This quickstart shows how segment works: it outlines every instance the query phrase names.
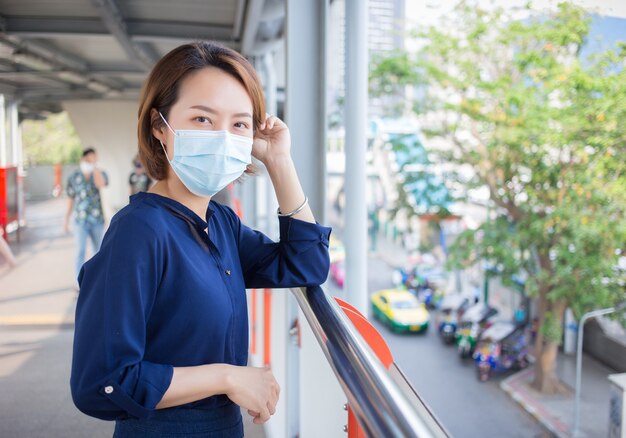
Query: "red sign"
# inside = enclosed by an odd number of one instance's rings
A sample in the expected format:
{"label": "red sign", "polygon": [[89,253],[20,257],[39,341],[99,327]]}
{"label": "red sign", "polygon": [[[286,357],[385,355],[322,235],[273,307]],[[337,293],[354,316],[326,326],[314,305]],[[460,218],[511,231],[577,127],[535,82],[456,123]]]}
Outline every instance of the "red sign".
{"label": "red sign", "polygon": [[7,225],[18,220],[18,176],[17,167],[11,166],[13,167],[0,168],[0,226],[3,230],[6,239],[6,229]]}

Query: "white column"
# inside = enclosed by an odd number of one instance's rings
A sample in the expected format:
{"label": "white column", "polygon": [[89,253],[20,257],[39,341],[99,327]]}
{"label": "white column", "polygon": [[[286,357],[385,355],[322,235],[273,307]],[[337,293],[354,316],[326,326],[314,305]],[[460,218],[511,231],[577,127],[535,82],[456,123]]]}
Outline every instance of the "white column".
{"label": "white column", "polygon": [[[318,222],[325,223],[326,188],[326,57],[328,0],[318,1],[287,0],[285,118],[292,137],[292,155],[305,192],[309,199],[312,210]],[[345,436],[342,427],[347,423],[347,413],[342,407],[346,399],[303,315],[299,312],[294,297],[289,296],[289,322],[298,317],[301,333],[301,347],[299,351],[290,345],[288,355],[288,386],[285,390],[289,412],[288,436],[312,437]]]}
{"label": "white column", "polygon": [[287,14],[285,110],[285,121],[290,129],[292,140],[292,155],[304,190],[308,197],[311,208],[318,222],[324,223],[325,209],[326,166],[325,162],[326,140],[325,60],[326,42],[325,19],[328,0],[307,2],[287,0]]}
{"label": "white column", "polygon": [[7,135],[6,124],[6,113],[5,109],[6,105],[5,96],[2,94],[0,94],[0,167],[6,167],[8,164]]}
{"label": "white column", "polygon": [[21,134],[19,124],[19,115],[18,110],[19,106],[19,102],[13,100],[8,106],[8,122],[9,126],[11,150],[9,164],[10,165],[21,167],[20,158],[19,160],[21,145]]}
{"label": "white column", "polygon": [[[271,115],[277,115],[277,86],[276,73],[273,53],[270,52],[263,54],[261,62],[263,67],[265,86],[266,112]],[[268,174],[264,174],[266,195],[265,200],[266,222],[266,233],[271,237],[278,237],[278,219],[275,213],[278,206],[278,202],[276,197]]]}
{"label": "white column", "polygon": [[345,182],[345,223],[350,225],[344,229],[344,240],[346,247],[346,278],[345,285],[349,302],[367,316],[368,304],[367,275],[367,230],[366,191],[367,104],[368,100],[367,94],[368,86],[367,80],[368,68],[367,37],[368,5],[367,0],[346,0],[345,95],[345,124],[346,134],[345,149],[346,159]]}
{"label": "white column", "polygon": [[11,150],[12,150],[10,164],[17,166],[18,184],[18,219],[20,227],[25,225],[24,202],[24,179],[25,175],[23,163],[23,154],[22,131],[19,121],[19,101],[13,101],[9,107],[8,121],[10,126]]}

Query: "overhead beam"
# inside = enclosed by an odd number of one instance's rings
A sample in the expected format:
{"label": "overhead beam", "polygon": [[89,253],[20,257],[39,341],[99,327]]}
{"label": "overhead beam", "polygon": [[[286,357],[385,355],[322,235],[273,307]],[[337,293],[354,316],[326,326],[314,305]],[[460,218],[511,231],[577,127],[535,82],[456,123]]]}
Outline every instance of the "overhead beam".
{"label": "overhead beam", "polygon": [[197,39],[214,40],[229,42],[233,41],[231,26],[209,25],[203,23],[186,23],[163,21],[151,21],[137,20],[128,22],[129,33],[134,41],[146,41],[170,39],[199,40]]}
{"label": "overhead beam", "polygon": [[275,2],[273,3],[267,3],[263,9],[260,21],[265,22],[281,19],[285,18],[286,11],[286,7],[285,3],[281,2]]}
{"label": "overhead beam", "polygon": [[[4,45],[18,51],[24,51],[41,58],[54,67],[59,69],[89,77],[89,64],[85,61],[71,54],[67,53],[50,43],[45,41],[25,39],[12,35],[0,35],[0,44]],[[96,81],[105,84],[111,88],[119,90],[124,85],[116,80],[108,78],[106,79],[96,79]]]}
{"label": "overhead beam", "polygon": [[140,75],[145,76],[145,72],[141,69],[133,65],[125,63],[104,63],[100,64],[89,64],[88,68],[89,72],[93,74],[112,75]]}
{"label": "overhead beam", "polygon": [[[110,37],[111,33],[101,19],[91,18],[53,17],[5,16],[0,18],[0,27],[5,33],[30,38],[46,38],[95,36]],[[232,26],[213,25],[202,23],[186,23],[157,20],[125,20],[125,29],[130,39],[135,42],[150,42],[166,40],[186,40],[207,39],[228,42],[238,41],[238,35],[234,34]]]}
{"label": "overhead beam", "polygon": [[243,25],[243,21],[245,17],[245,6],[246,0],[235,0],[237,1],[234,24],[232,31],[232,38],[238,40],[239,40],[241,36],[241,32]]}
{"label": "overhead beam", "polygon": [[95,99],[114,100],[126,100],[136,98],[139,91],[139,89],[136,89],[117,95],[108,96],[105,94],[87,90],[80,90],[60,92],[49,90],[46,92],[37,93],[33,92],[26,92],[16,93],[15,96],[20,99],[22,103],[31,105],[60,103],[69,100]]}
{"label": "overhead beam", "polygon": [[15,86],[10,84],[4,83],[0,83],[0,94],[5,94],[14,95],[18,89],[19,88]]}
{"label": "overhead beam", "polygon": [[132,41],[127,29],[127,25],[115,0],[92,0],[92,3],[96,8],[104,24],[111,34],[113,34],[118,42],[126,53],[129,59],[134,62],[143,67],[146,71],[152,68],[157,59],[153,53],[143,45],[138,44]]}
{"label": "overhead beam", "polygon": [[0,35],[0,44],[10,47],[16,50],[25,50],[32,54],[43,58],[50,63],[59,65],[61,67],[79,71],[85,71],[87,67],[87,62],[73,55],[69,54],[54,46],[48,42],[39,40],[25,40],[19,37],[11,35]]}
{"label": "overhead beam", "polygon": [[51,37],[59,35],[77,34],[82,36],[89,35],[100,35],[109,34],[108,30],[102,20],[95,18],[67,17],[8,16],[4,16],[0,22],[4,33],[33,37]]}
{"label": "overhead beam", "polygon": [[271,52],[275,52],[282,48],[285,40],[281,37],[270,40],[258,42],[256,42],[250,50],[245,54],[252,56],[260,56],[266,53]]}
{"label": "overhead beam", "polygon": [[245,24],[243,30],[241,48],[241,52],[245,55],[250,55],[253,49],[265,2],[264,0],[249,0],[245,18]]}

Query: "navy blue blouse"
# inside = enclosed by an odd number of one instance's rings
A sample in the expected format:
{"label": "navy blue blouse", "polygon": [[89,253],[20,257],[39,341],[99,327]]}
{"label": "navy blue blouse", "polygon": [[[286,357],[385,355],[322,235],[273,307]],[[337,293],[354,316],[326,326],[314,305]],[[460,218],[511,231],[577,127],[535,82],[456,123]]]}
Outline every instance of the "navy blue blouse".
{"label": "navy blue blouse", "polygon": [[[322,284],[326,279],[329,267],[328,244],[331,228],[291,218],[280,218],[280,239],[278,243],[244,225],[230,208],[211,201],[204,220],[177,201],[151,193],[140,193],[131,197],[131,203],[114,216],[98,253],[84,265],[79,276],[80,292],[76,311],[71,386],[74,403],[83,413],[103,419],[148,418],[170,385],[174,367],[221,363],[243,366],[247,364],[248,332],[246,288],[284,288]],[[189,404],[193,408],[212,409],[231,403],[225,395],[218,395]]]}

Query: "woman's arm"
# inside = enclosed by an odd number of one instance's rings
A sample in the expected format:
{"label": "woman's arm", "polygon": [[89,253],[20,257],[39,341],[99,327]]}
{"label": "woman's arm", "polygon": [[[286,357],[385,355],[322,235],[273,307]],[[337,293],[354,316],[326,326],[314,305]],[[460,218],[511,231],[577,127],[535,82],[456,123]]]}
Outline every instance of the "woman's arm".
{"label": "woman's arm", "polygon": [[108,185],[108,178],[105,172],[96,167],[94,167],[93,173],[94,183],[97,189],[99,189],[103,188]]}
{"label": "woman's arm", "polygon": [[152,219],[139,214],[129,215],[127,210],[114,218],[98,253],[84,265],[79,276],[80,291],[76,312],[71,378],[72,400],[82,412],[101,419],[110,420],[128,417],[147,418],[160,401],[170,385],[174,368],[166,363],[157,363],[144,360],[147,319],[155,299],[164,263],[166,250],[154,229]]}
{"label": "woman's arm", "polygon": [[[287,213],[296,210],[304,201],[305,195],[300,183],[293,161],[290,155],[280,155],[273,157],[267,157],[265,164],[274,188],[280,208],[281,213]],[[315,219],[308,203],[303,210],[292,216],[294,218],[315,224]]]}
{"label": "woman's arm", "polygon": [[[273,184],[281,213],[288,213],[294,211],[300,207],[306,199],[290,154],[291,144],[290,132],[286,124],[275,116],[267,115],[266,119],[258,128],[255,133],[252,153],[254,157],[263,162],[266,167]],[[315,219],[308,204],[303,209],[291,217],[315,224]]]}
{"label": "woman's arm", "polygon": [[224,364],[212,364],[192,367],[176,367],[169,387],[155,409],[161,409],[189,403],[219,394],[225,394],[234,402],[248,411],[254,417],[254,422],[258,424],[266,422],[274,413],[280,390],[270,368],[243,367]]}
{"label": "woman's arm", "polygon": [[74,199],[72,198],[68,198],[68,200],[66,212],[64,219],[64,231],[65,233],[69,233],[70,229],[70,220],[72,213],[74,205]]}

